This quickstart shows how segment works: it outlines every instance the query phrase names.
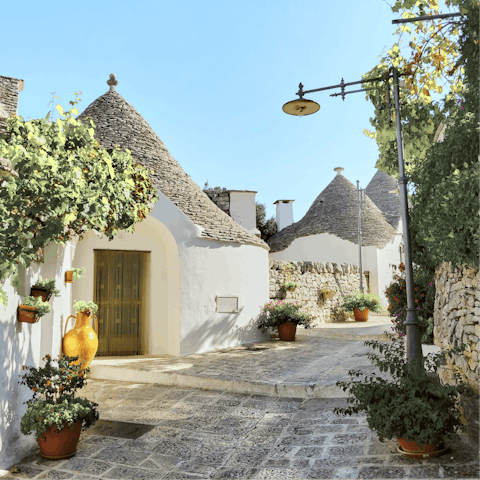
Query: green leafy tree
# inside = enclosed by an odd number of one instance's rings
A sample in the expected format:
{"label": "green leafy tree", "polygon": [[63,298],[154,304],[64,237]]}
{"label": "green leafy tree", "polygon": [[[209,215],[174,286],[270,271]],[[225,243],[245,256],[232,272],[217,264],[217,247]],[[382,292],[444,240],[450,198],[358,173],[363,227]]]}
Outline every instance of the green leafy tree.
{"label": "green leafy tree", "polygon": [[[17,270],[19,266],[28,267],[36,258],[38,250],[51,243],[64,244],[75,236],[80,236],[93,229],[113,239],[120,229],[133,233],[135,224],[145,218],[152,209],[158,197],[145,168],[135,163],[129,151],[114,150],[110,153],[101,148],[94,136],[94,123],[85,124],[75,118],[79,111],[75,107],[78,97],[71,110],[64,112],[61,106],[56,105],[60,116],[55,122],[49,121],[49,113],[46,118],[27,121],[18,116],[11,117],[7,120],[9,135],[0,139],[0,156],[10,160],[19,177],[4,177],[0,192],[0,282],[11,276],[13,286],[18,286]],[[7,298],[0,286],[0,302],[6,304]]]}
{"label": "green leafy tree", "polygon": [[[402,129],[406,175],[410,175],[417,164],[424,160],[429,149],[435,142],[435,134],[439,125],[448,117],[457,100],[463,98],[465,90],[465,59],[459,48],[459,38],[465,30],[465,21],[457,18],[431,20],[400,25],[396,32],[398,40],[382,57],[378,65],[365,75],[365,79],[378,77],[391,72],[392,67],[396,67],[403,76],[404,85],[400,88]],[[387,100],[387,92],[385,81],[363,84],[368,88],[377,87],[367,93],[367,97],[375,106],[375,115],[370,121],[375,130],[364,130],[366,135],[376,139],[379,149],[379,157],[376,167],[392,175],[398,176],[398,163],[392,82],[390,78],[389,83],[391,108],[386,108]],[[440,14],[437,0],[397,0],[392,8],[392,12],[398,12],[404,18]],[[466,14],[467,21],[472,12],[478,8],[478,0],[446,0],[446,5]],[[435,103],[433,99],[444,92],[445,97]],[[402,48],[404,43],[408,43],[408,49]],[[474,40],[479,38],[476,32]]]}
{"label": "green leafy tree", "polygon": [[270,219],[266,220],[266,205],[258,202],[256,202],[256,228],[260,231],[262,240],[266,241],[277,232],[276,222],[273,216]]}

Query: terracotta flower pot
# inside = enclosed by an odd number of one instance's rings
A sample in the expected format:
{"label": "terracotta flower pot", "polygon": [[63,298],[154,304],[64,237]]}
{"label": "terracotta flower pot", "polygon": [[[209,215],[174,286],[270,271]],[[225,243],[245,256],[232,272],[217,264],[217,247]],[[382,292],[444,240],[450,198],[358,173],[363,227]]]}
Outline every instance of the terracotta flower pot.
{"label": "terracotta flower pot", "polygon": [[402,438],[398,439],[400,446],[397,450],[403,455],[409,458],[420,460],[432,458],[442,453],[446,450],[445,448],[439,449],[432,444],[419,445],[414,441],[407,441],[406,438]]}
{"label": "terracotta flower pot", "polygon": [[19,306],[17,310],[17,318],[19,322],[30,323],[37,323],[39,319],[36,312],[36,308],[32,306],[20,305]]}
{"label": "terracotta flower pot", "polygon": [[368,320],[368,316],[369,310],[370,309],[366,308],[362,311],[361,311],[356,308],[354,310],[354,315],[355,321],[366,321]]}
{"label": "terracotta flower pot", "polygon": [[41,297],[43,302],[45,302],[49,300],[51,296],[51,292],[48,290],[44,289],[40,287],[32,286],[31,289],[31,296],[36,297]]}
{"label": "terracotta flower pot", "polygon": [[294,341],[296,332],[297,324],[296,324],[292,322],[289,322],[278,325],[277,328],[279,335],[279,339],[282,341]]}
{"label": "terracotta flower pot", "polygon": [[327,299],[333,299],[334,295],[334,293],[328,292],[324,293],[323,294],[324,298]]}
{"label": "terracotta flower pot", "polygon": [[65,282],[68,283],[73,283],[73,271],[66,271],[65,274]]}
{"label": "terracotta flower pot", "polygon": [[292,292],[294,292],[296,289],[296,287],[285,287],[285,291]]}
{"label": "terracotta flower pot", "polygon": [[56,460],[68,458],[75,454],[81,431],[82,425],[81,421],[74,422],[72,430],[69,426],[67,422],[63,423],[64,428],[59,432],[53,424],[45,434],[46,441],[40,435],[38,442],[40,449],[40,455],[45,458],[52,460]]}

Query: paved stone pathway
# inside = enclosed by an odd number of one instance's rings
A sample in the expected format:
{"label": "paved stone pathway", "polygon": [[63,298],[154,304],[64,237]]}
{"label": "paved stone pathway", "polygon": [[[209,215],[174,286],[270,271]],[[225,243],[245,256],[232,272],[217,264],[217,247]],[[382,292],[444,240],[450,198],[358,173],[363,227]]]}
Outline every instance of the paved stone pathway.
{"label": "paved stone pathway", "polygon": [[[278,389],[271,395],[215,389],[186,388],[182,386],[88,378],[87,385],[79,394],[99,403],[100,421],[82,434],[76,456],[62,461],[48,461],[34,452],[17,464],[18,472],[4,477],[18,479],[36,478],[62,480],[125,479],[320,479],[454,478],[459,479],[478,478],[478,454],[471,453],[460,444],[454,444],[446,454],[436,459],[419,461],[406,459],[397,453],[397,441],[379,442],[375,434],[369,430],[365,416],[344,417],[333,414],[333,407],[346,405],[345,398],[288,397]],[[288,378],[304,374],[304,368],[312,370],[328,363],[331,377],[343,376],[345,368],[355,368],[366,360],[364,354],[354,357],[362,347],[360,342],[352,340],[345,346],[342,340],[324,338],[318,345],[317,354],[313,360],[290,344],[296,354],[291,356],[286,344],[270,341],[271,350],[248,351],[230,348],[232,361],[248,357],[251,366],[247,375],[254,375],[257,368],[262,372],[256,378],[262,381],[276,361],[293,366]],[[204,359],[193,378],[218,363],[214,354],[205,354]],[[225,374],[234,373],[235,361],[222,363]],[[215,375],[207,374],[204,379],[212,379]],[[243,373],[239,380],[245,380],[247,374]],[[342,328],[361,328],[346,325]]]}

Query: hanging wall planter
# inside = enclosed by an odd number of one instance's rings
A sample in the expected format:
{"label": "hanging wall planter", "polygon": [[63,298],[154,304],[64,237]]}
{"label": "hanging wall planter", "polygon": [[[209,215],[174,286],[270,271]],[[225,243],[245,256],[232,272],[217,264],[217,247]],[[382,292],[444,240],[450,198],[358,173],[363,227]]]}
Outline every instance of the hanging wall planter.
{"label": "hanging wall planter", "polygon": [[65,283],[73,283],[73,271],[70,270],[65,272]]}
{"label": "hanging wall planter", "polygon": [[19,305],[18,309],[17,310],[17,318],[19,322],[28,323],[37,323],[39,319],[37,315],[36,308],[32,306],[23,305]]}

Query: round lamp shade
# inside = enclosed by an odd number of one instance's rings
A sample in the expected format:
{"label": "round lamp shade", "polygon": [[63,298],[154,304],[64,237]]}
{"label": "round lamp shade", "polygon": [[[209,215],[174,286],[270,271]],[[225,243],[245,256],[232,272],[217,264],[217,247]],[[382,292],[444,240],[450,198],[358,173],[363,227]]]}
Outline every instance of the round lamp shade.
{"label": "round lamp shade", "polygon": [[315,113],[320,109],[320,105],[316,102],[311,100],[305,99],[302,98],[288,102],[282,107],[283,111],[288,114],[298,116],[302,116],[309,115]]}

